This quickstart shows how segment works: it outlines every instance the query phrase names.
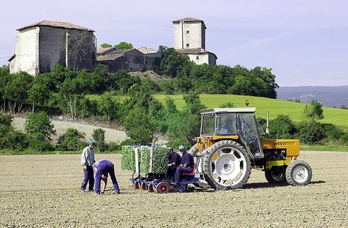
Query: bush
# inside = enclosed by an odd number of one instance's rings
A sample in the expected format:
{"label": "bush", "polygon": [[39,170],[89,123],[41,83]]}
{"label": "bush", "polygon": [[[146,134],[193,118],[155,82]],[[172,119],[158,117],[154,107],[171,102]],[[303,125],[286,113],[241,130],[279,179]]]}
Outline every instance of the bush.
{"label": "bush", "polygon": [[24,133],[17,131],[13,131],[12,133],[8,134],[8,136],[6,138],[6,144],[5,148],[9,149],[18,150],[22,150],[28,148],[29,144],[29,142],[26,135]]}
{"label": "bush", "polygon": [[325,132],[320,123],[318,123],[312,120],[313,121],[306,122],[302,122],[300,125],[300,140],[305,143],[314,143],[318,142],[323,139],[326,135],[325,136]]}
{"label": "bush", "polygon": [[341,135],[340,140],[344,145],[348,145],[348,132],[346,132]]}
{"label": "bush", "polygon": [[96,129],[95,129],[92,135],[93,138],[96,142],[96,146],[99,151],[99,152],[103,152],[107,150],[107,144],[105,142],[105,130],[104,130],[100,128]]}
{"label": "bush", "polygon": [[81,149],[84,145],[84,141],[83,143],[82,140],[85,136],[85,133],[79,132],[77,129],[73,128],[69,128],[64,134],[59,137],[56,147],[56,150],[65,151],[77,151]]}
{"label": "bush", "polygon": [[111,142],[107,144],[107,151],[112,152],[117,152],[121,151],[122,146],[119,144],[115,142]]}
{"label": "bush", "polygon": [[44,151],[52,151],[53,149],[53,147],[49,142],[34,138],[33,138],[29,140],[29,148],[34,150],[37,151],[43,152]]}
{"label": "bush", "polygon": [[56,133],[54,129],[54,125],[50,122],[48,115],[44,112],[40,112],[38,113],[30,113],[27,118],[25,124],[25,132],[30,136],[39,140],[45,140],[49,141],[51,140],[50,136]]}
{"label": "bush", "polygon": [[322,126],[326,134],[330,140],[335,140],[340,139],[340,138],[343,133],[343,131],[338,127],[332,124],[323,124]]}
{"label": "bush", "polygon": [[289,116],[285,115],[278,115],[276,119],[270,121],[270,137],[279,139],[292,138],[296,131],[295,125],[294,124],[291,120]]}

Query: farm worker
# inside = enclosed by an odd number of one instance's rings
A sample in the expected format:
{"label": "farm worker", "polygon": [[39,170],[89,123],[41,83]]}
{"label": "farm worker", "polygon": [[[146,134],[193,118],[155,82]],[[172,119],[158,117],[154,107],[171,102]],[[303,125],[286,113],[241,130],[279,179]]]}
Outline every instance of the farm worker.
{"label": "farm worker", "polygon": [[102,176],[102,175],[106,176],[108,174],[110,175],[113,185],[115,194],[120,194],[120,192],[118,184],[116,178],[114,169],[114,165],[111,161],[105,160],[99,160],[93,164],[93,168],[96,173],[95,190],[96,194],[100,194],[100,187]]}
{"label": "farm worker", "polygon": [[88,182],[89,186],[89,191],[93,191],[94,181],[94,174],[92,166],[95,162],[94,155],[94,150],[93,150],[95,143],[93,140],[90,140],[87,147],[84,148],[82,153],[81,156],[81,164],[83,167],[84,174],[84,178],[80,188],[81,191],[85,191]]}
{"label": "farm worker", "polygon": [[176,169],[180,164],[181,160],[181,158],[179,154],[175,152],[174,151],[172,147],[168,147],[168,153],[169,159],[167,173],[167,178],[169,179],[174,178],[175,173]]}
{"label": "farm worker", "polygon": [[193,170],[194,166],[194,162],[193,158],[191,154],[187,152],[184,145],[180,145],[182,146],[179,146],[179,150],[182,154],[181,161],[179,167],[176,168],[175,177],[175,185],[180,185],[181,175],[184,173],[191,173]]}

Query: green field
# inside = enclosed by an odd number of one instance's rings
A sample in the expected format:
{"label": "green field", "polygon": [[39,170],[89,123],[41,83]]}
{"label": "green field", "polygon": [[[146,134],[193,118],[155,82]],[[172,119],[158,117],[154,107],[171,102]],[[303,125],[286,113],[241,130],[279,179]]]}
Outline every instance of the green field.
{"label": "green field", "polygon": [[[277,118],[277,115],[289,115],[294,122],[300,122],[301,120],[303,111],[306,104],[301,103],[282,100],[272,99],[261,97],[257,97],[240,95],[236,95],[202,94],[200,97],[201,101],[206,107],[211,108],[218,107],[225,103],[230,102],[234,104],[234,107],[245,107],[244,103],[247,98],[250,102],[249,107],[256,107],[256,115],[265,119],[268,111],[271,119]],[[335,108],[323,107],[323,111],[324,118],[319,122],[326,123],[331,123],[338,126],[344,127],[348,127],[348,110]],[[155,95],[154,97],[160,101],[160,102],[164,103],[166,97],[169,97],[174,100],[176,105],[178,109],[182,109],[184,107],[185,103],[183,99],[183,95]]]}
{"label": "green field", "polygon": [[[244,103],[247,98],[250,102],[249,107],[256,107],[256,115],[259,117],[266,118],[268,111],[271,119],[277,118],[277,115],[289,115],[294,122],[300,122],[302,119],[302,115],[304,108],[306,104],[296,102],[281,100],[259,97],[239,95],[221,94],[201,94],[200,97],[201,102],[208,108],[215,108],[219,107],[223,104],[229,102],[233,103],[235,107],[245,107]],[[344,127],[348,127],[348,110],[346,109],[333,108],[327,107],[323,107],[323,111],[324,118],[319,122],[326,123],[331,123],[337,126]],[[164,104],[166,97],[173,99],[178,109],[181,110],[185,106],[185,102],[183,98],[183,94],[177,95],[164,95],[154,95],[155,98]],[[90,95],[89,98],[95,100],[99,99],[99,95]],[[124,100],[126,96],[117,96],[117,100],[120,101]]]}

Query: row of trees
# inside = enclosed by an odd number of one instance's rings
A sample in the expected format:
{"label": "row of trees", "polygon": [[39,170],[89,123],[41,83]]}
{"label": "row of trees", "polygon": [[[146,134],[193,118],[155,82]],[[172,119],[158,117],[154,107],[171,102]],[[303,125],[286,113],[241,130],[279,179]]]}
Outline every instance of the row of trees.
{"label": "row of trees", "polygon": [[275,89],[279,87],[275,81],[276,76],[272,74],[271,69],[256,67],[250,70],[238,65],[232,68],[232,67],[222,65],[210,66],[206,64],[196,65],[189,60],[188,56],[180,54],[173,49],[160,46],[160,50],[162,54],[161,60],[156,62],[153,67],[156,72],[167,75],[176,80],[166,82],[163,87],[165,92],[182,92],[195,91],[199,93],[218,94],[229,94],[244,95],[259,96],[271,98],[276,98],[277,96]]}
{"label": "row of trees", "polygon": [[[194,144],[193,139],[199,131],[200,119],[199,110],[205,107],[200,102],[199,96],[195,93],[190,93],[184,97],[186,105],[181,112],[176,107],[172,99],[168,98],[163,106],[147,92],[144,87],[135,86],[130,89],[129,98],[124,101],[119,107],[120,113],[125,114],[118,119],[123,122],[127,135],[131,138],[119,144],[115,142],[105,143],[105,131],[99,128],[95,130],[92,136],[97,143],[97,149],[101,152],[119,150],[121,145],[136,144],[147,144],[156,143],[156,134],[160,133],[168,135],[169,139],[169,145],[176,146],[183,144],[190,146]],[[37,151],[47,151],[51,150],[66,151],[72,151],[81,150],[86,144],[85,133],[72,128],[68,129],[64,134],[59,136],[57,143],[53,145],[50,137],[56,133],[48,115],[44,112],[33,112],[28,115],[25,125],[25,132],[23,133],[15,130],[11,125],[12,116],[0,114],[0,146],[4,149],[13,149],[17,150],[30,149]],[[323,118],[323,112],[320,102],[313,101],[303,109],[303,121],[295,124],[288,115],[279,115],[276,119],[270,121],[270,137],[279,139],[286,138],[298,138],[304,143],[326,143],[330,142],[336,145],[347,145],[348,137],[348,133],[341,129],[331,124],[321,124],[317,120]],[[265,130],[266,120],[260,117],[259,121]],[[230,107],[234,105],[230,103],[225,103],[224,107]]]}

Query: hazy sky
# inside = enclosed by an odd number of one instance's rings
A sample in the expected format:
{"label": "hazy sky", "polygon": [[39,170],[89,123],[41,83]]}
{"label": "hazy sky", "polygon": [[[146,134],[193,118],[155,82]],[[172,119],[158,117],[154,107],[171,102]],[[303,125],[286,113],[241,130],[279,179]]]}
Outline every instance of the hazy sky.
{"label": "hazy sky", "polygon": [[348,0],[216,0],[177,0],[173,1],[159,0],[130,0],[126,1],[112,0],[101,0],[97,1],[87,0],[29,0],[2,0],[0,19],[1,25],[0,66],[7,64],[7,60],[15,53],[15,41],[18,28],[44,20],[67,22],[93,29],[98,41],[98,47],[103,43],[108,43],[114,45],[122,41],[132,43],[135,48],[146,47],[157,49],[160,44],[173,48],[173,20],[189,17],[204,20],[206,27],[206,49],[218,55],[217,64],[231,66],[240,65],[249,69],[259,66],[268,68],[272,68],[272,72],[276,75],[276,82],[281,86],[329,86],[348,85]]}

